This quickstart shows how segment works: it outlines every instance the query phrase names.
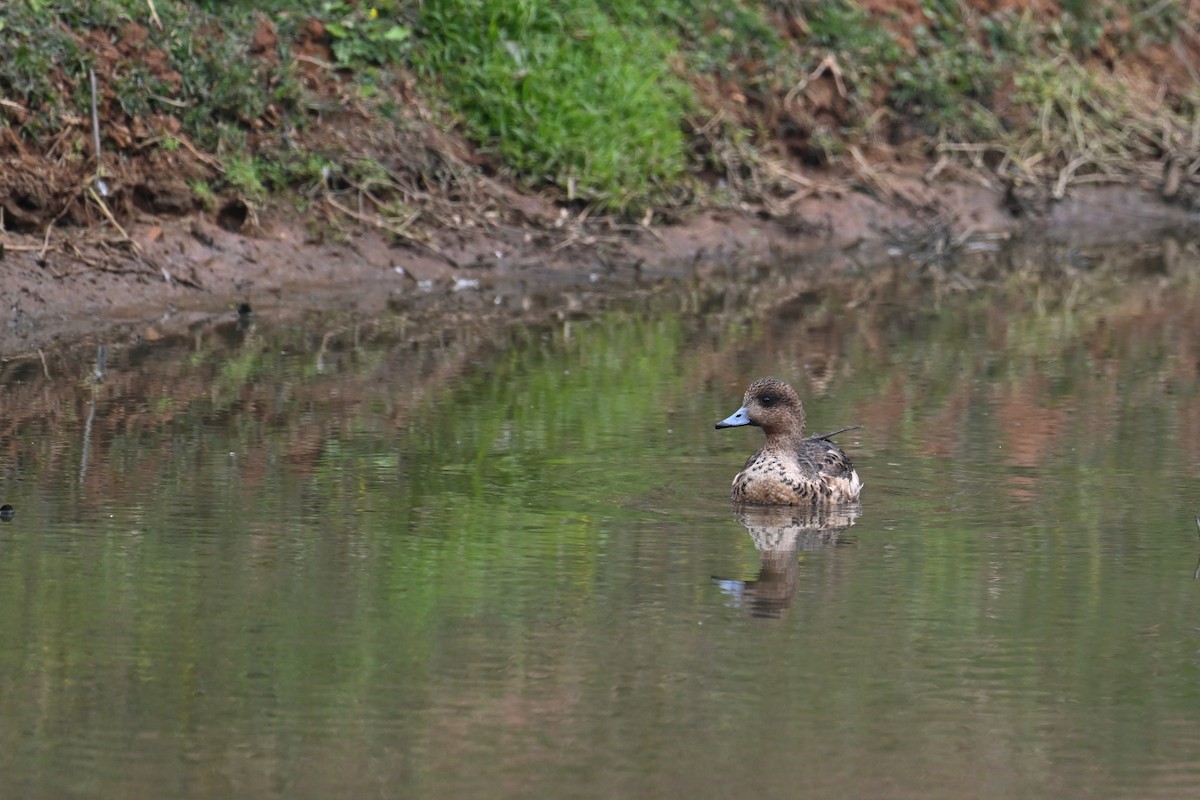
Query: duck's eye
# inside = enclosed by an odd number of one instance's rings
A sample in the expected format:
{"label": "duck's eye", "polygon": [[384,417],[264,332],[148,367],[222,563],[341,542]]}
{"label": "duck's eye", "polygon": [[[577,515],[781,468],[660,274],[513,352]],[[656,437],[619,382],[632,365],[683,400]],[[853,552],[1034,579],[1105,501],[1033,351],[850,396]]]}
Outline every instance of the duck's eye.
{"label": "duck's eye", "polygon": [[778,402],[778,398],[772,394],[764,394],[759,397],[759,402],[766,407],[770,407],[774,405]]}

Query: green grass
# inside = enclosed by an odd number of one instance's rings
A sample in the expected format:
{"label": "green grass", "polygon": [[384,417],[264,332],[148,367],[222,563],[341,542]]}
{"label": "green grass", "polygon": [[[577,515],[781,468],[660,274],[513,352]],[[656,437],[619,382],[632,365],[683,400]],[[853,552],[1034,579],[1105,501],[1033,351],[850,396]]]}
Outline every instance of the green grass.
{"label": "green grass", "polygon": [[778,27],[767,18],[768,9],[764,4],[734,0],[660,0],[654,3],[647,3],[636,0],[614,0],[604,6],[615,23],[621,26],[659,29],[677,38],[690,68],[695,71],[731,74],[738,72],[761,74],[762,70],[777,66],[786,58],[787,47]]}
{"label": "green grass", "polygon": [[430,0],[421,7],[422,36],[414,57],[424,75],[441,83],[450,106],[462,116],[467,132],[529,184],[555,183],[572,196],[611,210],[622,210],[660,200],[666,186],[680,178],[688,160],[681,122],[693,102],[689,89],[669,68],[676,44],[658,28],[620,27],[595,2],[584,0],[555,4],[498,0]]}

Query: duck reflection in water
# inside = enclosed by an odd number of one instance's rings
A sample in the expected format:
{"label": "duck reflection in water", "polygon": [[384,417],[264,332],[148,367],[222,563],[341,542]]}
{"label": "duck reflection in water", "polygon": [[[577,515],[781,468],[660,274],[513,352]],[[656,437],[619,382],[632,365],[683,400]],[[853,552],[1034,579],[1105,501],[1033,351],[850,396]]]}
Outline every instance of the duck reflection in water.
{"label": "duck reflection in water", "polygon": [[760,555],[761,564],[757,579],[745,581],[714,576],[712,581],[751,617],[778,618],[792,605],[796,593],[799,570],[798,552],[813,551],[838,544],[840,535],[853,524],[862,511],[858,502],[829,507],[805,508],[748,504],[735,504],[735,517],[747,529]]}

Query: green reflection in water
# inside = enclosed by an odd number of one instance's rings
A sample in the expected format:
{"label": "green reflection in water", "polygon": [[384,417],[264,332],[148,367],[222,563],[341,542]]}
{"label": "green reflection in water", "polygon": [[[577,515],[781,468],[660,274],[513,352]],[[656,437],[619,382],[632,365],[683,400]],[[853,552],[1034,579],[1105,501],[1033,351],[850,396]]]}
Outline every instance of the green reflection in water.
{"label": "green reflection in water", "polygon": [[[101,796],[792,796],[1005,797],[1180,796],[1200,786],[1193,520],[1200,456],[1196,268],[1124,285],[1102,269],[1070,281],[1016,280],[993,291],[931,301],[902,266],[815,292],[786,281],[691,287],[677,303],[488,335],[465,330],[431,343],[383,325],[267,328],[114,355],[99,388],[40,386],[33,374],[7,389],[27,413],[6,426],[5,496],[19,516],[0,531],[0,795],[34,797]],[[866,428],[842,439],[868,484],[855,525],[795,552],[761,556],[725,500],[730,477],[760,441],[757,431],[714,431],[750,378],[772,372],[797,382],[818,431],[861,422]],[[747,592],[780,591],[769,620],[750,617]],[[761,290],[770,302],[729,301]]]}

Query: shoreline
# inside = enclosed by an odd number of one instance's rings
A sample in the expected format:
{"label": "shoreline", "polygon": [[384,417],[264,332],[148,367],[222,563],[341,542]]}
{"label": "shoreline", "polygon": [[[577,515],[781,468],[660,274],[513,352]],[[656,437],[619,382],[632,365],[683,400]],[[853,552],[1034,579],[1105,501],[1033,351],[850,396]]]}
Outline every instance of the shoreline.
{"label": "shoreline", "polygon": [[[1013,215],[997,192],[978,185],[895,180],[896,192],[919,202],[886,202],[858,191],[810,197],[796,204],[792,223],[721,210],[694,210],[678,223],[613,231],[593,222],[566,233],[539,226],[499,226],[467,234],[447,230],[428,248],[396,246],[376,230],[363,228],[339,243],[306,240],[303,217],[264,219],[249,233],[227,231],[210,215],[196,214],[170,219],[143,214],[125,228],[129,238],[123,250],[96,239],[94,230],[58,231],[47,237],[5,235],[6,266],[0,288],[9,300],[0,351],[7,358],[55,343],[65,345],[81,339],[164,334],[201,319],[222,317],[246,302],[259,313],[282,315],[340,308],[364,316],[401,311],[434,298],[484,293],[503,295],[515,286],[540,288],[545,313],[572,312],[571,292],[586,287],[591,294],[619,293],[647,280],[680,280],[701,264],[729,265],[786,257],[804,258],[826,249],[859,249],[859,261],[884,257],[887,251],[966,243],[970,239],[1012,240],[1031,236],[1057,241],[1120,241],[1152,235],[1155,230],[1188,229],[1198,217],[1163,201],[1151,189],[1114,186],[1074,191],[1038,215]],[[72,258],[70,252],[87,253],[91,246],[108,258]],[[489,313],[503,315],[515,312],[498,302]]]}

